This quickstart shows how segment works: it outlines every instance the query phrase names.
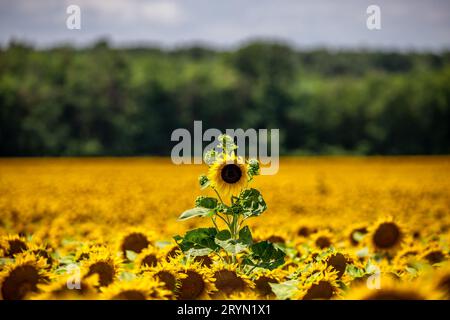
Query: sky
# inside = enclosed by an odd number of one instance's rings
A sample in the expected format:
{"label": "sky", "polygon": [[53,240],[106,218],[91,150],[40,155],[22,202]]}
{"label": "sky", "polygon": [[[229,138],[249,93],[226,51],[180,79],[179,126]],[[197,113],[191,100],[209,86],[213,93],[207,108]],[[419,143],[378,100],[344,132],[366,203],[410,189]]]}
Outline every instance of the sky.
{"label": "sky", "polygon": [[[441,50],[450,48],[450,0],[315,0],[311,1],[297,0],[110,0],[0,0],[0,46],[6,46],[12,39],[28,42],[39,47],[50,47],[64,43],[79,46],[89,45],[100,38],[106,38],[115,46],[155,45],[170,47],[197,44],[204,44],[219,48],[235,47],[252,40],[266,39],[283,41],[300,48],[322,47],[335,48],[367,48],[405,50]],[[368,30],[366,23],[368,16],[365,9],[372,4],[379,6],[381,11],[381,30]],[[66,26],[68,5],[78,5],[81,10],[81,30],[69,30]]]}

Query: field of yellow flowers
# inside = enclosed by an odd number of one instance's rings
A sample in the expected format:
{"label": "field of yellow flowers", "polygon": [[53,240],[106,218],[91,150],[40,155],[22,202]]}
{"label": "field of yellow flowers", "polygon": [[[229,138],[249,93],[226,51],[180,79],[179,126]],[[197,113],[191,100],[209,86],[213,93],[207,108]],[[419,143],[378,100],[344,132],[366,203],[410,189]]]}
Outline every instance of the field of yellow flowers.
{"label": "field of yellow flowers", "polygon": [[185,257],[172,237],[193,228],[207,226],[210,221],[198,218],[176,221],[181,212],[192,207],[197,194],[213,195],[212,191],[199,191],[197,176],[204,171],[206,166],[192,165],[175,166],[168,158],[74,159],[0,159],[0,298],[6,299],[450,299],[450,266],[448,262],[450,234],[450,157],[323,158],[282,158],[278,175],[258,177],[252,184],[263,194],[268,208],[259,218],[247,220],[255,240],[267,240],[286,253],[284,264],[272,270],[259,268],[244,270],[237,264],[225,263],[215,255]]}

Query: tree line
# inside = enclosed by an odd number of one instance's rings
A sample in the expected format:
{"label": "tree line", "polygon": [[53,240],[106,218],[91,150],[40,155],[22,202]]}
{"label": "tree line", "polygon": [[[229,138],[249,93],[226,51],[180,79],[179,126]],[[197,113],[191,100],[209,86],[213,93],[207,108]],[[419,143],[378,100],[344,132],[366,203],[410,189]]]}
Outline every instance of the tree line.
{"label": "tree line", "polygon": [[169,155],[174,144],[170,140],[171,132],[177,128],[192,128],[194,120],[203,120],[203,128],[217,128],[223,131],[227,128],[280,128],[281,154],[381,154],[386,155],[409,154],[449,154],[450,147],[450,52],[398,52],[358,50],[332,51],[324,49],[300,50],[283,43],[269,42],[252,42],[233,50],[219,50],[197,46],[169,49],[155,47],[111,48],[106,41],[100,41],[89,47],[77,48],[66,46],[38,50],[24,43],[12,42],[0,51],[0,148],[2,156]]}

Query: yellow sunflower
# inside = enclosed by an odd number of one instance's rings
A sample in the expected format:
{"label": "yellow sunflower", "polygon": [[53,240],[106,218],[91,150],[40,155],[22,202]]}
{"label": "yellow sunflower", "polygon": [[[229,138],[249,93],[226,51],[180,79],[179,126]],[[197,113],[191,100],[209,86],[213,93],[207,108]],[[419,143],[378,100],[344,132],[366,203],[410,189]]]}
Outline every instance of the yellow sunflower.
{"label": "yellow sunflower", "polygon": [[164,251],[165,258],[166,262],[174,262],[174,263],[178,262],[179,259],[183,257],[183,254],[181,250],[177,244],[173,244],[175,245],[170,245],[165,247],[163,251]]}
{"label": "yellow sunflower", "polygon": [[[80,279],[75,279],[73,275],[60,275],[53,279],[50,283],[38,286],[41,292],[41,293],[32,296],[31,299],[38,300],[84,300],[96,298],[99,277],[97,273],[87,277],[80,274]],[[74,280],[78,280],[79,282],[75,284]]]}
{"label": "yellow sunflower", "polygon": [[361,223],[357,223],[359,224],[354,224],[347,228],[348,240],[350,245],[352,246],[356,246],[361,243],[362,240],[367,233],[368,229],[366,225]]}
{"label": "yellow sunflower", "polygon": [[43,245],[38,245],[33,243],[28,246],[28,248],[27,252],[29,253],[45,259],[47,265],[47,269],[51,269],[55,261],[52,256],[52,252],[53,250],[47,246]]}
{"label": "yellow sunflower", "polygon": [[335,299],[340,298],[342,294],[342,290],[339,285],[337,271],[332,269],[330,266],[325,269],[313,273],[305,280],[299,283],[299,289],[293,298],[297,300],[311,300],[320,299],[324,300]]}
{"label": "yellow sunflower", "polygon": [[269,283],[278,283],[282,282],[287,274],[287,272],[281,269],[267,270],[269,269],[259,269],[252,274],[252,279],[255,285],[255,290],[257,294],[260,298],[272,299],[276,297],[275,296]]}
{"label": "yellow sunflower", "polygon": [[329,231],[325,229],[326,230],[321,230],[314,234],[313,239],[314,246],[315,246],[320,249],[325,249],[330,247],[333,246],[333,245],[335,241],[332,233]]}
{"label": "yellow sunflower", "polygon": [[14,255],[21,253],[27,250],[28,246],[27,242],[25,238],[18,235],[5,235],[7,236],[2,236],[0,239],[0,245],[3,249],[3,255],[10,258],[14,257]]}
{"label": "yellow sunflower", "polygon": [[163,262],[154,267],[142,267],[141,270],[143,274],[143,277],[148,277],[156,280],[162,283],[165,289],[171,292],[174,298],[177,291],[181,284],[181,279],[185,278],[187,274],[180,273],[180,265],[171,263]]}
{"label": "yellow sunflower", "polygon": [[186,300],[207,299],[212,292],[216,290],[214,284],[214,280],[213,275],[210,269],[201,266],[199,262],[194,262],[182,268],[179,273],[185,276],[180,279],[180,285],[176,291],[176,298],[179,300]]}
{"label": "yellow sunflower", "polygon": [[164,284],[154,279],[146,277],[148,278],[138,278],[128,281],[119,281],[101,289],[102,294],[100,299],[111,300],[167,300],[170,296],[172,292],[164,288]]}
{"label": "yellow sunflower", "polygon": [[102,252],[93,252],[88,259],[81,262],[82,271],[86,278],[94,274],[98,274],[99,278],[98,286],[101,287],[110,285],[117,277],[120,273],[122,269],[122,260],[112,253],[107,251]]}
{"label": "yellow sunflower", "polygon": [[212,267],[212,273],[215,280],[214,284],[217,289],[217,292],[212,293],[211,297],[215,299],[221,299],[225,298],[231,294],[240,292],[247,291],[255,287],[255,285],[248,276],[238,271],[238,266],[235,264],[230,264],[218,263]]}
{"label": "yellow sunflower", "polygon": [[388,218],[383,218],[377,221],[373,226],[369,228],[369,237],[367,237],[369,244],[375,252],[380,252],[392,254],[399,250],[402,246],[406,239],[407,232],[406,231],[406,227],[391,217],[386,217]]}
{"label": "yellow sunflower", "polygon": [[38,285],[47,282],[49,279],[48,273],[45,271],[47,266],[45,259],[32,254],[24,253],[26,254],[16,255],[15,263],[7,264],[4,269],[0,274],[0,286],[1,298],[4,300],[20,300],[25,298],[29,294],[35,293],[39,291]]}
{"label": "yellow sunflower", "polygon": [[98,244],[89,242],[85,243],[79,247],[77,249],[75,253],[75,261],[79,262],[83,260],[88,260],[93,254],[107,251],[108,250],[106,246],[102,244]]}
{"label": "yellow sunflower", "polygon": [[381,276],[380,281],[380,288],[370,288],[365,284],[361,284],[350,290],[345,297],[346,299],[353,300],[422,300],[435,299],[439,297],[438,292],[425,282],[413,281],[399,281],[394,279],[390,276]]}
{"label": "yellow sunflower", "polygon": [[138,254],[143,250],[147,248],[152,245],[153,240],[155,239],[155,235],[151,232],[142,228],[130,228],[120,234],[118,238],[118,247],[124,259],[128,258],[127,257],[126,251],[132,251]]}
{"label": "yellow sunflower", "polygon": [[212,187],[220,194],[226,197],[233,195],[238,195],[246,186],[248,181],[247,170],[247,165],[243,159],[235,156],[226,155],[222,158],[219,158],[209,169],[208,174],[208,178]]}
{"label": "yellow sunflower", "polygon": [[432,282],[434,286],[434,288],[440,291],[441,293],[441,298],[445,299],[450,300],[450,263],[446,264],[440,268],[436,274],[433,273],[433,277]]}
{"label": "yellow sunflower", "polygon": [[437,264],[445,261],[448,260],[448,255],[438,244],[434,243],[433,242],[420,256],[421,260],[425,261],[431,265]]}
{"label": "yellow sunflower", "polygon": [[142,250],[140,254],[136,257],[135,263],[137,268],[150,267],[155,267],[163,260],[164,256],[161,251],[154,247],[149,247],[147,248]]}

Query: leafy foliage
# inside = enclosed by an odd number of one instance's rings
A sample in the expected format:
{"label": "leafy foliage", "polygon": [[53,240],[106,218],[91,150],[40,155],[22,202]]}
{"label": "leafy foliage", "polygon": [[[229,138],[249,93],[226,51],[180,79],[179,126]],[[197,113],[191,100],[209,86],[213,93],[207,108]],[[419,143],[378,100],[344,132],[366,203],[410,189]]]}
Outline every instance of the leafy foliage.
{"label": "leafy foliage", "polygon": [[332,52],[324,50],[297,51],[284,44],[258,42],[248,44],[231,52],[221,52],[203,48],[184,48],[166,51],[157,48],[123,49],[111,49],[105,41],[86,49],[63,47],[46,50],[36,50],[27,45],[13,42],[8,48],[0,49],[0,154],[10,156],[45,155],[169,155],[173,145],[166,144],[175,128],[190,128],[194,120],[200,119],[212,128],[282,128],[281,152],[285,154],[444,154],[450,152],[450,53],[345,52]]}

